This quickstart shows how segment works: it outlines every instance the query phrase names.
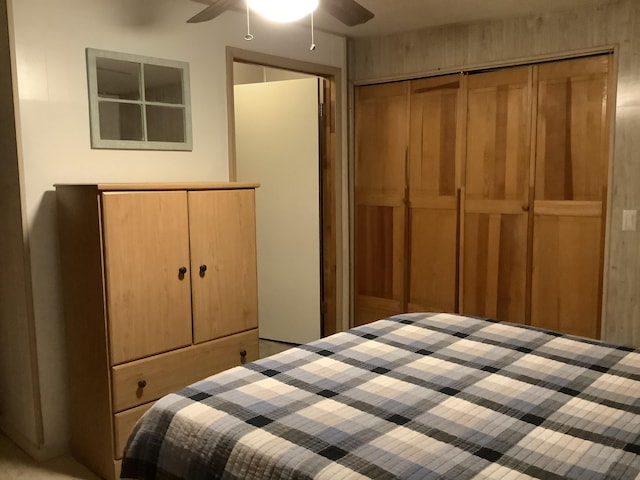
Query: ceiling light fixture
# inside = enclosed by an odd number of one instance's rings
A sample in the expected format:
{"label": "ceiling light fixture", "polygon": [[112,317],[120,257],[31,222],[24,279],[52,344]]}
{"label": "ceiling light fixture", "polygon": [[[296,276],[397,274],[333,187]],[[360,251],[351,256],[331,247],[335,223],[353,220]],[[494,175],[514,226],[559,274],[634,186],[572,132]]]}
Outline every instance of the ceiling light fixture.
{"label": "ceiling light fixture", "polygon": [[253,11],[270,20],[281,23],[292,22],[300,19],[312,13],[318,6],[320,0],[247,0],[247,4]]}

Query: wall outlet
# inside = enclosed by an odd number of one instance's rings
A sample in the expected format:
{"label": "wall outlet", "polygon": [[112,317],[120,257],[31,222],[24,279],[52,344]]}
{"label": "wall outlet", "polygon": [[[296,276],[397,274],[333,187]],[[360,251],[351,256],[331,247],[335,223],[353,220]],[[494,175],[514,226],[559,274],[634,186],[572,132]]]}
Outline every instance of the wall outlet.
{"label": "wall outlet", "polygon": [[637,210],[623,210],[622,221],[622,231],[636,231],[637,223]]}

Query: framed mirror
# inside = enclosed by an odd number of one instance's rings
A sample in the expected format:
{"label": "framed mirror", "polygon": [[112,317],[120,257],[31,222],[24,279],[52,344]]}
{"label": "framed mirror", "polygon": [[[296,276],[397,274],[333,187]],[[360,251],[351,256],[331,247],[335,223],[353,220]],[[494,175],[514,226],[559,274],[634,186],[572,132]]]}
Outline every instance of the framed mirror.
{"label": "framed mirror", "polygon": [[92,148],[171,150],[192,150],[191,119],[188,63],[87,48],[87,68],[88,74]]}

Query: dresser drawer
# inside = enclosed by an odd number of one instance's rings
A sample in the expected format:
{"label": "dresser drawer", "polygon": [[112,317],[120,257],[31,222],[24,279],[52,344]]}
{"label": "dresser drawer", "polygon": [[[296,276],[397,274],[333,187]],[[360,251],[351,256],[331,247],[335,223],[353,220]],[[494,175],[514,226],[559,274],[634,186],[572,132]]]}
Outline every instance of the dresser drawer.
{"label": "dresser drawer", "polygon": [[135,361],[112,367],[113,411],[118,412],[156,400],[165,395],[213,374],[240,364],[244,361],[249,362],[258,359],[258,330],[254,329],[249,331]]}
{"label": "dresser drawer", "polygon": [[115,448],[116,459],[120,459],[122,457],[126,443],[137,421],[155,402],[151,402],[119,413],[114,416]]}

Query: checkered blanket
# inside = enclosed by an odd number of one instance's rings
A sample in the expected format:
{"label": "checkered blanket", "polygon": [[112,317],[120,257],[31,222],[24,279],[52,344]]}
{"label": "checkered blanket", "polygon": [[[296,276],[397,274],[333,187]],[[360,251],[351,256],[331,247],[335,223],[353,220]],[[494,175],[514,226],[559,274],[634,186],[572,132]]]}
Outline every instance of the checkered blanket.
{"label": "checkered blanket", "polygon": [[122,478],[159,479],[401,479],[640,479],[640,351],[511,324],[448,314],[406,314],[381,320],[212,376],[160,400],[137,424],[126,449],[122,465]]}

